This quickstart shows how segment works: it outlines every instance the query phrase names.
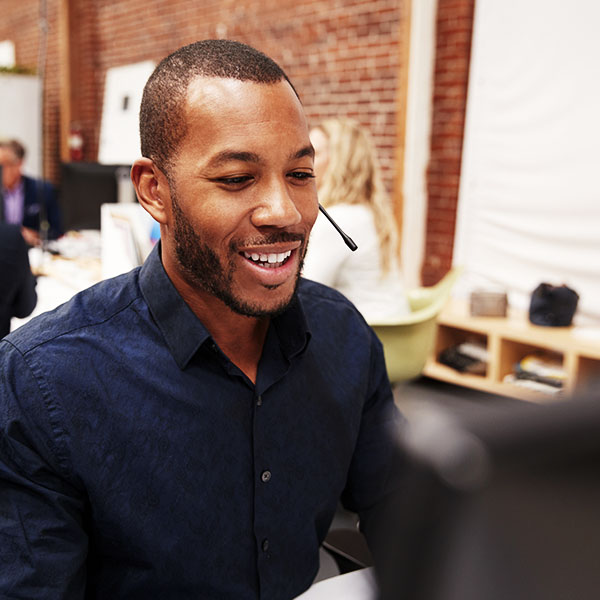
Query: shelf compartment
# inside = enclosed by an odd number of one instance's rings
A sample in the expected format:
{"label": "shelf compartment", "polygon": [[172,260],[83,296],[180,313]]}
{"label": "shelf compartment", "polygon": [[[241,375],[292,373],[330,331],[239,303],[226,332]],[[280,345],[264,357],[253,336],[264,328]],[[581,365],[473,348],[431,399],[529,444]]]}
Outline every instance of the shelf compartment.
{"label": "shelf compartment", "polygon": [[457,346],[463,343],[472,343],[483,347],[488,351],[488,336],[484,334],[461,328],[444,325],[440,324],[438,327],[435,350],[435,358],[438,364],[463,376],[468,376],[478,378],[486,377],[489,370],[489,365],[486,365],[486,369],[484,373],[479,374],[462,372],[447,365],[439,364],[439,356],[441,352],[452,347]]}
{"label": "shelf compartment", "polygon": [[[498,382],[505,382],[505,376],[515,374],[515,365],[519,363],[523,358],[529,355],[538,355],[556,364],[560,368],[565,369],[565,378],[563,388],[549,388],[548,392],[551,396],[553,389],[567,389],[568,375],[565,368],[565,356],[560,352],[548,350],[537,345],[528,344],[512,340],[502,339],[500,347],[499,361],[497,379]],[[513,386],[518,384],[511,383]]]}
{"label": "shelf compartment", "polygon": [[[587,331],[579,334],[577,328],[565,327],[560,328],[544,327],[531,324],[526,313],[510,310],[507,317],[471,317],[466,302],[459,300],[452,300],[438,317],[435,349],[425,365],[424,374],[443,381],[524,400],[543,403],[569,397],[572,393],[583,394],[600,386],[600,338],[591,338]],[[514,373],[514,365],[527,355],[540,353],[554,356],[565,374],[563,389],[557,394],[527,387],[505,380],[506,376]],[[485,376],[461,372],[439,362],[439,353],[446,348],[470,341],[481,343],[488,352],[488,367]]]}
{"label": "shelf compartment", "polygon": [[584,393],[597,390],[600,386],[600,359],[584,356],[579,356],[577,359],[577,374],[575,384],[575,393]]}

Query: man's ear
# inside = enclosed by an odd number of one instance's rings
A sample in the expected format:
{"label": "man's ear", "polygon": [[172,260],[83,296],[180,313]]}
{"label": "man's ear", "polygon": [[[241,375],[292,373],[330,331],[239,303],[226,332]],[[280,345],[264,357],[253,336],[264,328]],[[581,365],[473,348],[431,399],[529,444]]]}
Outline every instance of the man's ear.
{"label": "man's ear", "polygon": [[131,170],[131,178],[136,191],[137,197],[139,202],[146,211],[158,222],[162,224],[167,223],[170,206],[170,192],[168,182],[165,176],[150,158],[140,158],[133,163]]}

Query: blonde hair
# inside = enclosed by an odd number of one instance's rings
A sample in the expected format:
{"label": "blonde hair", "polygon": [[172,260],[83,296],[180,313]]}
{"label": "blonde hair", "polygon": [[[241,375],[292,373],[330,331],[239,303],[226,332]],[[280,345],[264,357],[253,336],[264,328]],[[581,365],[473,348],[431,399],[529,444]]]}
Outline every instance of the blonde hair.
{"label": "blonde hair", "polygon": [[398,253],[398,234],[394,214],[383,183],[374,145],[369,134],[356,121],[346,118],[330,118],[316,126],[327,138],[329,146],[329,161],[320,181],[317,180],[319,201],[326,208],[339,204],[366,204],[371,208],[378,236],[382,269],[384,273],[389,272],[392,256]]}

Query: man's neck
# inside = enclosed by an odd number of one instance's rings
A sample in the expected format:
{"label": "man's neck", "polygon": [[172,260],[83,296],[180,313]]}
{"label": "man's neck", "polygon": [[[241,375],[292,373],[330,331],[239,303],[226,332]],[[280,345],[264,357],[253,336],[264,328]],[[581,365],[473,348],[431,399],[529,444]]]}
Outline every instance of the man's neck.
{"label": "man's neck", "polygon": [[270,321],[270,317],[248,317],[240,314],[231,309],[222,301],[209,293],[200,293],[183,280],[170,276],[172,282],[184,300],[206,328],[215,342],[228,358],[255,384],[257,371]]}
{"label": "man's neck", "polygon": [[224,310],[219,310],[221,306],[207,310],[204,306],[200,307],[188,302],[193,311],[209,332],[219,347],[232,362],[254,383],[256,382],[258,367],[270,321],[268,317],[257,318],[244,316],[234,312],[218,300]]}
{"label": "man's neck", "polygon": [[14,192],[19,189],[23,181],[23,179],[21,175],[9,186],[3,186],[3,189],[7,192],[11,193]]}

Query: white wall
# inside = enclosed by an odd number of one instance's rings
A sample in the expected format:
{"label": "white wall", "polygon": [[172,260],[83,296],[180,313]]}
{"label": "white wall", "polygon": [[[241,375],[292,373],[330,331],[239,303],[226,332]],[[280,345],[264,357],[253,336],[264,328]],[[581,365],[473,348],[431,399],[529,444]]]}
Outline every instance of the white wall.
{"label": "white wall", "polygon": [[0,139],[6,139],[17,138],[26,148],[27,152],[23,170],[27,174],[34,176],[40,176],[42,172],[41,141],[41,80],[36,76],[28,75],[0,74]]}
{"label": "white wall", "polygon": [[405,144],[403,194],[402,268],[406,287],[415,287],[421,284],[421,271],[424,252],[427,204],[426,171],[430,156],[431,121],[433,97],[433,78],[435,55],[435,28],[437,12],[437,0],[419,0],[411,5],[410,43]]}
{"label": "white wall", "polygon": [[139,110],[144,87],[155,66],[152,61],[141,62],[108,69],[106,75],[103,108],[98,155],[98,162],[105,164],[132,164],[140,155],[139,120]]}

